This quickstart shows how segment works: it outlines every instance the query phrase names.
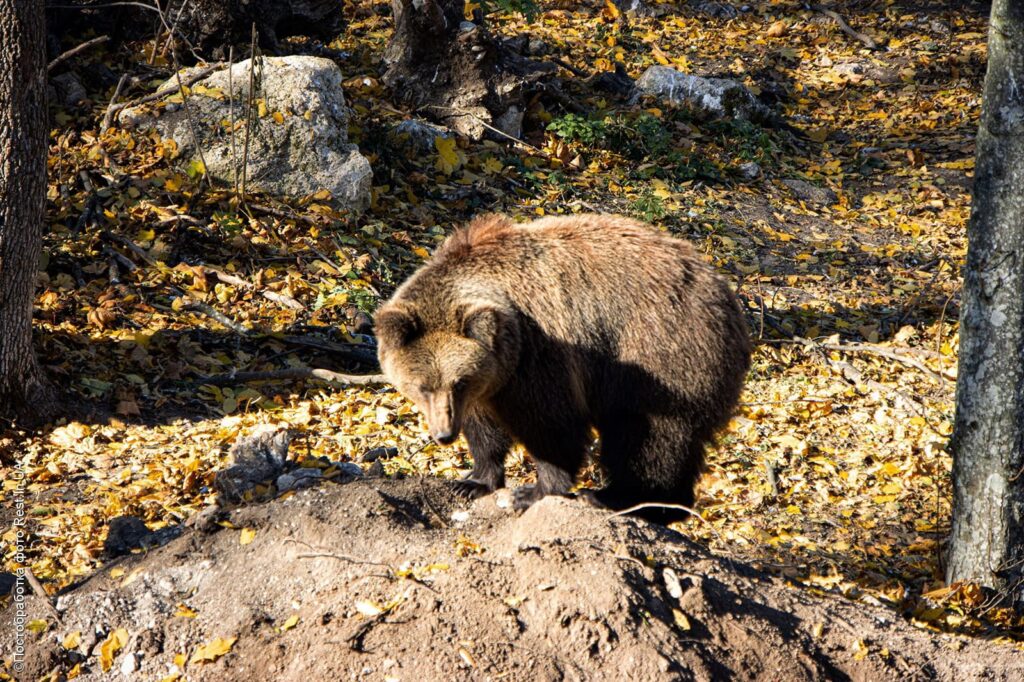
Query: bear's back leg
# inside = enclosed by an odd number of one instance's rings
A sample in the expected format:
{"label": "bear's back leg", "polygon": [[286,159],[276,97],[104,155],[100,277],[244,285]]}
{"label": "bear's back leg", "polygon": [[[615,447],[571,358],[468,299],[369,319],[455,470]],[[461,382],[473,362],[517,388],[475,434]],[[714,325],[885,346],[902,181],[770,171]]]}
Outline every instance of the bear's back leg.
{"label": "bear's back leg", "polygon": [[[597,500],[613,509],[623,509],[647,502],[691,506],[694,498],[694,486],[703,461],[705,439],[695,436],[686,417],[670,415],[619,414],[602,421],[598,426],[601,438],[601,461],[608,473],[609,485],[597,493]],[[663,523],[684,518],[687,513],[677,510],[663,510],[651,509],[638,514]]]}

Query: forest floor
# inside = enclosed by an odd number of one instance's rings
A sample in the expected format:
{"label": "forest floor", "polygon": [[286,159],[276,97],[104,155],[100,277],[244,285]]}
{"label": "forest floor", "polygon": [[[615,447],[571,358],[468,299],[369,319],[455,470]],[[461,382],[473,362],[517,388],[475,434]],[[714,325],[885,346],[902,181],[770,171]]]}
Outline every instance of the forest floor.
{"label": "forest floor", "polygon": [[[699,546],[686,551],[726,555],[801,589],[794,594],[833,594],[926,631],[958,633],[957,646],[988,648],[991,639],[1018,656],[1024,623],[972,585],[944,586],[941,560],[950,520],[950,457],[960,284],[985,54],[986,19],[981,8],[898,1],[847,3],[845,19],[887,46],[872,52],[801,2],[751,2],[752,11],[727,18],[684,6],[657,17],[618,17],[602,3],[548,3],[530,23],[514,14],[490,17],[497,31],[542,40],[544,53],[574,67],[560,72],[562,104],[538,97],[526,115],[524,144],[464,141],[417,154],[386,133],[405,117],[380,84],[381,54],[391,31],[388,1],[347,1],[348,26],[333,48],[354,114],[350,133],[374,168],[373,205],[363,216],[345,216],[318,195],[283,203],[263,197],[240,204],[228,188],[208,188],[175,167],[162,141],[117,129],[97,132],[113,88],[97,88],[82,108],[56,110],[50,161],[50,229],[37,308],[38,344],[44,364],[80,415],[40,434],[0,429],[3,527],[13,519],[17,466],[26,473],[29,519],[28,564],[53,593],[109,567],[104,543],[110,518],[138,516],[153,530],[176,527],[214,501],[213,475],[226,466],[229,445],[259,424],[282,424],[300,434],[291,452],[300,466],[324,467],[327,479],[340,475],[324,461],[355,461],[376,447],[398,448],[380,462],[385,476],[458,476],[469,464],[464,442],[446,448],[428,442],[419,414],[390,387],[334,389],[314,382],[213,386],[201,378],[225,372],[307,366],[354,372],[374,370],[284,338],[301,336],[312,343],[358,341],[344,330],[356,314],[369,313],[454,228],[480,212],[499,211],[521,218],[586,211],[619,212],[643,218],[696,243],[739,288],[758,344],[741,409],[710,455],[696,505],[701,516],[675,528]],[[801,135],[736,123],[698,123],[686,112],[653,100],[629,104],[590,87],[581,76],[611,69],[619,61],[634,78],[658,62],[695,74],[738,78],[766,99]],[[152,40],[91,55],[115,72],[140,70]],[[244,336],[175,301],[183,292],[259,332]],[[142,96],[170,73],[158,56],[152,75],[123,96]],[[4,570],[15,570],[13,531],[0,537]],[[260,292],[284,293],[303,304],[302,311],[282,307]],[[33,629],[66,637],[63,626],[44,614]],[[210,267],[250,281],[251,289],[218,282]],[[254,497],[253,516],[278,494],[265,486]],[[528,480],[531,464],[518,454],[509,473]],[[761,175],[748,180],[740,166],[756,161]],[[568,100],[587,114],[566,115]],[[584,483],[601,478],[591,466]]]}

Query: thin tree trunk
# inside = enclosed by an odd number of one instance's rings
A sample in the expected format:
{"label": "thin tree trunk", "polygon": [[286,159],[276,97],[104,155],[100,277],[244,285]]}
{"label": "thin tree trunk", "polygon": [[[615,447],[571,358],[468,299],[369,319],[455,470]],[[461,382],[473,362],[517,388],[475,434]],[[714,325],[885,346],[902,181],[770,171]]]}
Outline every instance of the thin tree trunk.
{"label": "thin tree trunk", "polygon": [[992,9],[982,116],[977,141],[977,158],[960,334],[960,367],[958,376],[953,475],[954,499],[953,524],[947,575],[948,581],[974,581],[999,590],[1019,604],[1024,603],[1024,3],[1013,0],[995,0]]}
{"label": "thin tree trunk", "polygon": [[52,403],[49,390],[36,362],[32,347],[32,303],[45,217],[47,138],[45,27],[43,0],[0,0],[0,415],[44,418]]}

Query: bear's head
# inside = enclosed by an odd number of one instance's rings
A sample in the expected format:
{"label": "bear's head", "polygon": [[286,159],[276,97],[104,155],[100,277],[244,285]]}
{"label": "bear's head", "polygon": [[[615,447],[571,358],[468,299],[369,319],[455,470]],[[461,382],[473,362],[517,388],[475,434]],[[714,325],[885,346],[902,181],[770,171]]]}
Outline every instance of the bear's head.
{"label": "bear's head", "polygon": [[395,387],[414,402],[426,417],[432,438],[442,444],[450,444],[459,437],[466,413],[473,405],[497,392],[507,380],[515,364],[519,343],[517,320],[513,311],[504,306],[484,301],[463,303],[442,321],[431,322],[413,301],[393,300],[384,305],[374,318],[379,360],[384,374]]}

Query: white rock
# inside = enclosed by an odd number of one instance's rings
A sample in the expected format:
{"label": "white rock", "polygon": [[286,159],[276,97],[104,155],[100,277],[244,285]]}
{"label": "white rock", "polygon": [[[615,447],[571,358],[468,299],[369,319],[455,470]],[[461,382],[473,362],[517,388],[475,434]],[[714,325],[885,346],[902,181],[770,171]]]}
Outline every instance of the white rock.
{"label": "white rock", "polygon": [[770,109],[756,98],[746,87],[734,80],[714,78],[705,78],[682,73],[670,67],[656,65],[648,68],[636,82],[636,86],[642,93],[667,99],[677,104],[688,106],[701,117],[707,119],[736,118],[760,122],[771,122],[773,115]]}
{"label": "white rock", "polygon": [[[260,192],[297,197],[328,190],[339,206],[356,212],[369,203],[372,174],[369,163],[347,139],[348,112],[342,91],[342,73],[329,59],[308,56],[264,57],[258,74],[255,98],[258,110],[250,135],[247,168],[247,187]],[[244,120],[249,88],[250,59],[232,66],[230,89],[228,68],[220,70],[190,86],[189,105],[209,175],[228,185],[233,181],[233,167],[240,172],[246,127],[237,122]],[[153,104],[126,109],[119,118],[123,125],[145,129],[154,128],[164,137],[176,141],[183,159],[189,162],[199,159],[185,108],[166,99],[178,97],[177,78],[171,78],[157,90],[166,96]],[[236,164],[232,158],[229,93],[234,101]],[[195,70],[182,71],[183,80]]]}

